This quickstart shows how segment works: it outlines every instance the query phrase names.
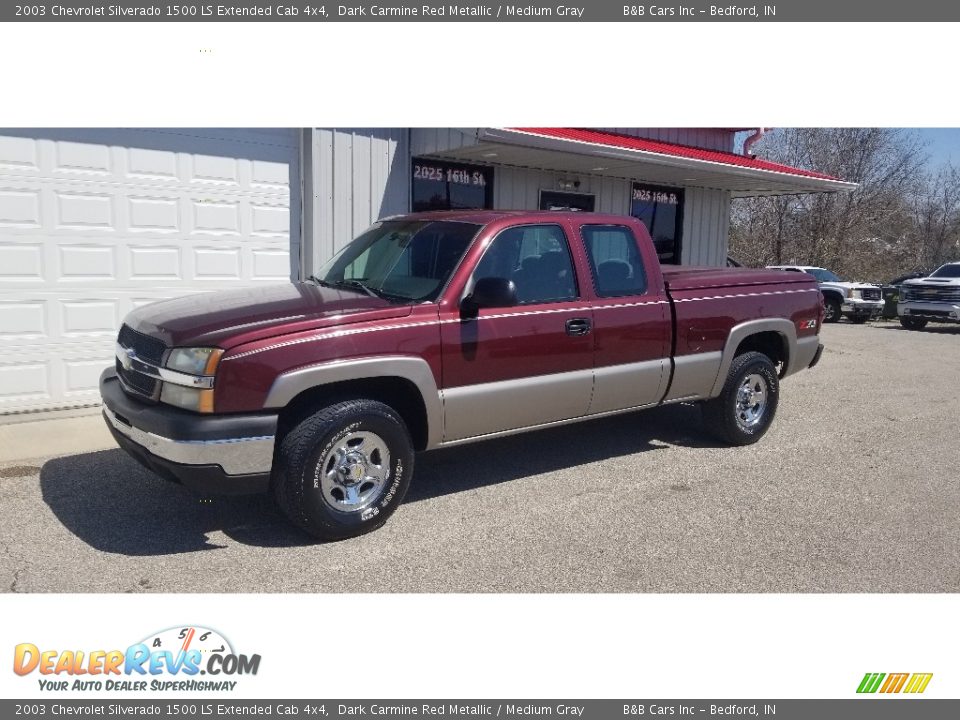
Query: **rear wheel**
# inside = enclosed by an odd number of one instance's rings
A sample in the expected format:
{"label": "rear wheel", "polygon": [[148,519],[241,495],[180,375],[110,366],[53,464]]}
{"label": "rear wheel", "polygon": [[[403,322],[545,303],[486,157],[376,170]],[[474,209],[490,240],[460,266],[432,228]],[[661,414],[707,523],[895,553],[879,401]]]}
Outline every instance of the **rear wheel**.
{"label": "rear wheel", "polygon": [[927,320],[905,316],[899,316],[900,324],[905,328],[909,330],[922,330],[927,324]]}
{"label": "rear wheel", "polygon": [[708,431],[724,442],[734,445],[745,445],[755,443],[766,433],[776,414],[779,394],[779,382],[775,366],[767,356],[758,352],[749,352],[738,356],[733,360],[721,394],[717,397],[704,403],[702,409],[704,420]]}
{"label": "rear wheel", "polygon": [[357,399],[333,404],[305,418],[285,435],[280,444],[271,483],[275,499],[282,510],[293,523],[322,540],[341,540],[369,532],[382,526],[400,503],[409,486],[414,464],[413,444],[403,420],[388,405],[370,400]]}

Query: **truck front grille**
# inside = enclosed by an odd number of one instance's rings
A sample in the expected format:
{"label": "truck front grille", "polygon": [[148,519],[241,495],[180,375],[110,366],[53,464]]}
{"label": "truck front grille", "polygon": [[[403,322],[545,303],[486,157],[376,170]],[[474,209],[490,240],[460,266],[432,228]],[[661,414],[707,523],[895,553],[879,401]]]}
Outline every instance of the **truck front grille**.
{"label": "truck front grille", "polygon": [[867,300],[876,301],[881,300],[881,288],[864,288],[862,291],[862,299]]}
{"label": "truck front grille", "polygon": [[943,302],[960,303],[960,287],[950,286],[939,287],[931,286],[903,286],[903,291],[902,293],[904,302]]}
{"label": "truck front grille", "polygon": [[165,344],[160,340],[136,331],[124,324],[121,328],[118,337],[118,343],[126,349],[133,349],[137,357],[144,361],[157,366],[160,365],[166,348]]}
{"label": "truck front grille", "polygon": [[121,362],[120,356],[116,360],[116,370],[122,386],[126,393],[151,401],[158,401],[161,382],[155,377],[162,362],[166,347],[162,341],[131,329],[128,325],[122,325],[117,339],[118,355],[129,351],[129,362]]}
{"label": "truck front grille", "polygon": [[126,389],[132,390],[134,394],[143,396],[147,398],[154,399],[156,389],[158,381],[156,379],[142,373],[131,370],[126,370],[122,365],[118,358],[116,361],[116,371]]}

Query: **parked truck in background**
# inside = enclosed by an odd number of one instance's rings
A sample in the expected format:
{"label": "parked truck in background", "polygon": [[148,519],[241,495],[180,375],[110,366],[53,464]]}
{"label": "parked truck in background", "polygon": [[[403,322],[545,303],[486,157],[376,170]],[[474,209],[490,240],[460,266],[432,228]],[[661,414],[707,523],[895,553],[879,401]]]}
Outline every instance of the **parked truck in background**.
{"label": "parked truck in background", "polygon": [[[411,481],[416,452],[672,403],[701,402],[706,429],[728,443],[741,446],[761,439],[776,415],[781,379],[816,364],[823,349],[818,337],[824,310],[816,280],[807,274],[765,270],[661,266],[644,224],[630,217],[568,212],[456,211],[407,215],[380,221],[333,257],[312,279],[277,286],[190,296],[141,307],[126,317],[118,338],[115,365],[100,378],[104,417],[119,445],[153,471],[203,493],[271,492],[291,521],[321,539],[335,541],[380,527],[401,501]],[[507,462],[493,445],[490,463]]]}
{"label": "parked truck in background", "polygon": [[902,326],[911,330],[923,329],[929,322],[960,323],[960,262],[951,262],[942,266],[927,277],[905,280],[901,286],[901,294],[898,304],[897,311]]}
{"label": "parked truck in background", "polygon": [[803,272],[811,275],[817,279],[824,299],[825,311],[824,322],[831,323],[837,322],[844,316],[859,325],[879,316],[883,312],[884,303],[881,286],[868,283],[843,281],[831,271],[821,267],[797,265],[774,265],[767,268],[795,272]]}

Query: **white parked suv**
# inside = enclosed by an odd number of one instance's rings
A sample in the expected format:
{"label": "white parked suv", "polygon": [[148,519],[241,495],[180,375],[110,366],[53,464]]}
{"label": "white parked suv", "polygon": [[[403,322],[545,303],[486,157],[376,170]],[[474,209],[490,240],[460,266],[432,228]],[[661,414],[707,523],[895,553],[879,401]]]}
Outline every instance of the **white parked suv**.
{"label": "white parked suv", "polygon": [[952,262],[944,265],[927,277],[905,281],[901,287],[901,294],[898,304],[898,313],[901,324],[907,329],[916,330],[922,329],[929,321],[952,323],[960,323],[960,262]]}
{"label": "white parked suv", "polygon": [[827,269],[811,266],[789,265],[767,266],[771,269],[808,273],[817,279],[824,299],[825,311],[824,323],[838,322],[842,316],[847,316],[854,323],[863,323],[872,318],[880,315],[884,307],[884,303],[880,286],[866,283],[841,281],[839,277]]}

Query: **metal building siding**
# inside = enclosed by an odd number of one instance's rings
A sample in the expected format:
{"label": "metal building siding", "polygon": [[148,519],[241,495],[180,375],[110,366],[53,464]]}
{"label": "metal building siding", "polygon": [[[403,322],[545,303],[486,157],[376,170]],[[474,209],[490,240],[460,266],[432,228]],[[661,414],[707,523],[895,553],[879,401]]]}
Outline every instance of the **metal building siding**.
{"label": "metal building siding", "polygon": [[410,132],[410,154],[415,157],[440,152],[446,152],[464,147],[472,146],[477,144],[477,130],[473,128],[413,128]]}
{"label": "metal building siding", "polygon": [[687,187],[685,191],[681,256],[682,265],[693,265],[721,266],[725,264],[727,252],[729,223],[730,197],[729,191]]}
{"label": "metal building siding", "polygon": [[[725,265],[728,243],[730,196],[727,191],[702,188],[688,187],[685,191],[685,204],[683,217],[682,264],[720,266]],[[558,190],[559,181],[570,176],[566,172],[498,166],[495,171],[494,207],[498,209],[538,209],[540,190]],[[574,192],[596,195],[596,212],[629,215],[632,180],[578,174],[577,178],[581,184]]]}
{"label": "metal building siding", "polygon": [[[570,177],[567,172],[499,166],[495,168],[494,189],[494,207],[498,209],[523,209],[534,210],[539,208],[539,194],[541,190],[558,190],[559,181]],[[600,212],[624,214],[629,212],[630,181],[623,179],[577,174],[576,178],[581,184],[574,192],[596,195],[596,211]]]}
{"label": "metal building siding", "polygon": [[312,186],[313,246],[307,255],[313,262],[306,267],[307,275],[379,218],[409,211],[410,156],[408,139],[409,130],[402,128],[318,128],[307,134],[312,137],[313,173],[307,179]]}

